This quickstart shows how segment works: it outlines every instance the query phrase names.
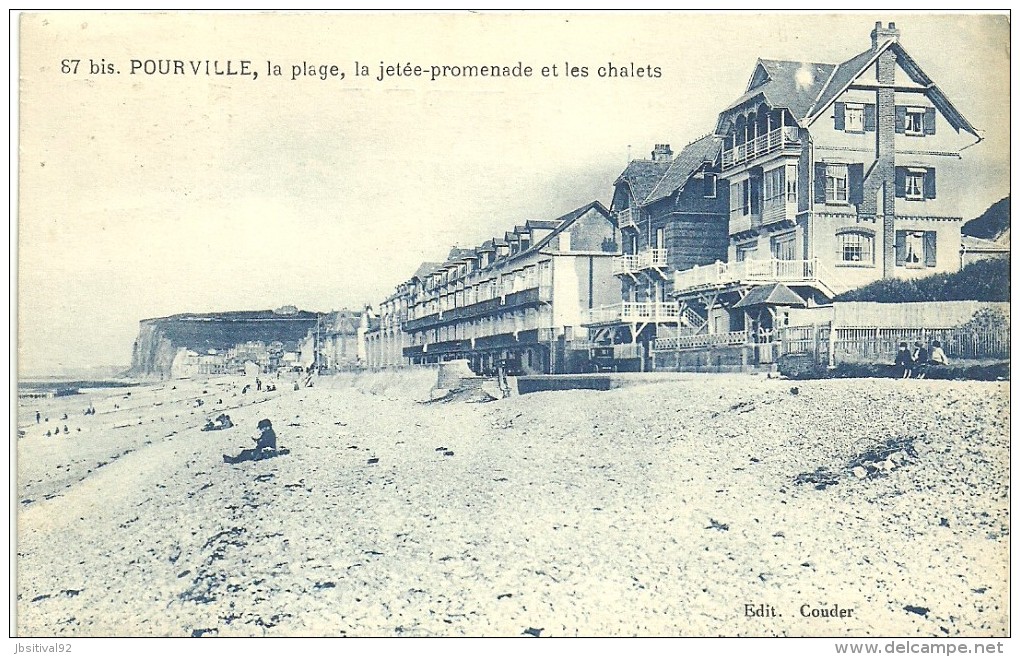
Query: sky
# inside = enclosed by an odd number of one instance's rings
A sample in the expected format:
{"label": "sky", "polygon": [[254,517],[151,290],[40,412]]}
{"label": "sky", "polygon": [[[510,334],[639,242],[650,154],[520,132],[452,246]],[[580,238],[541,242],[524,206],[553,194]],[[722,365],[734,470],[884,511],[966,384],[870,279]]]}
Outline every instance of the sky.
{"label": "sky", "polygon": [[[647,157],[654,143],[670,143],[675,151],[713,129],[718,111],[743,93],[757,58],[839,63],[868,48],[875,21],[896,21],[901,43],[985,138],[963,154],[970,176],[962,214],[969,220],[1009,192],[1009,25],[1004,15],[896,14],[870,11],[852,14],[655,13],[205,14],[23,14],[20,27],[19,161],[17,234],[19,371],[25,374],[129,363],[140,319],[180,313],[273,308],[290,304],[318,311],[377,304],[424,261],[442,260],[453,245],[472,247],[529,219],[552,219],[597,198],[608,206],[614,181],[630,157]],[[528,78],[391,77],[378,81],[380,64],[532,66]],[[131,74],[131,60],[182,60],[181,75]],[[259,76],[194,75],[190,62],[216,61],[237,71],[244,59]],[[662,77],[599,77],[598,68],[660,67]],[[319,79],[321,65],[335,65],[345,78]],[[588,77],[565,76],[566,63],[588,69]],[[368,65],[369,76],[355,76],[355,61]],[[541,76],[542,68],[554,65],[559,75]],[[282,76],[272,76],[269,61],[279,65]],[[112,64],[118,73],[98,73]]]}

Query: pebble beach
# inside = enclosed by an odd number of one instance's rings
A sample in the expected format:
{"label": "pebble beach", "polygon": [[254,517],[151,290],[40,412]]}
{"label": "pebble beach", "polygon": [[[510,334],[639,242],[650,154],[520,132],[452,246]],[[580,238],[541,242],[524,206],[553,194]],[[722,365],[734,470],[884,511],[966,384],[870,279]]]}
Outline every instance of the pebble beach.
{"label": "pebble beach", "polygon": [[[95,390],[56,399],[19,401],[17,460],[17,630],[20,636],[632,636],[1002,637],[1009,633],[1009,383],[879,379],[791,381],[747,375],[678,375],[604,391],[573,390],[514,396],[485,403],[424,403],[436,381],[435,370],[318,377],[313,387],[297,389],[285,378],[274,392],[240,391],[249,381],[230,377]],[[221,457],[251,446],[259,419],[270,418],[286,456],[228,466]],[[200,431],[218,413],[229,413],[235,427],[221,431]],[[45,436],[58,423],[70,432]],[[36,409],[50,422],[35,423]]]}

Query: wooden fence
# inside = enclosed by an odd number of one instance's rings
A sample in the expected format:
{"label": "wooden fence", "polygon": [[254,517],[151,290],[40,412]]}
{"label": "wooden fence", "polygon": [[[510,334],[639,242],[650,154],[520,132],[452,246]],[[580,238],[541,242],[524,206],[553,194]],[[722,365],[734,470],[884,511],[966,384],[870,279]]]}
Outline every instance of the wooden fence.
{"label": "wooden fence", "polygon": [[939,340],[947,356],[951,359],[1008,359],[1010,343],[1008,328],[1002,327],[991,327],[978,329],[962,328],[919,328],[915,329],[893,328],[837,328],[832,352],[836,362],[850,362],[871,361],[890,362],[894,360],[900,342],[906,342],[913,348],[914,341],[921,341],[930,351],[932,340]]}

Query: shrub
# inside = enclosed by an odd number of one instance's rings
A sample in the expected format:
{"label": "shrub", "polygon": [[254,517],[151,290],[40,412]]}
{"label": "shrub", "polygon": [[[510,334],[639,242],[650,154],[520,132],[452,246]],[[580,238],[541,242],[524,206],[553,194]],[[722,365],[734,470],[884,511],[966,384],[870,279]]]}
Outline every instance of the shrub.
{"label": "shrub", "polygon": [[827,370],[826,366],[817,363],[813,354],[807,353],[795,353],[781,355],[777,361],[777,366],[781,375],[791,379],[810,379],[825,378]]}
{"label": "shrub", "polygon": [[835,301],[851,301],[892,303],[969,300],[991,302],[1010,301],[1009,259],[990,259],[975,262],[952,274],[936,274],[922,278],[906,280],[900,279],[883,279],[857,289],[838,295]]}

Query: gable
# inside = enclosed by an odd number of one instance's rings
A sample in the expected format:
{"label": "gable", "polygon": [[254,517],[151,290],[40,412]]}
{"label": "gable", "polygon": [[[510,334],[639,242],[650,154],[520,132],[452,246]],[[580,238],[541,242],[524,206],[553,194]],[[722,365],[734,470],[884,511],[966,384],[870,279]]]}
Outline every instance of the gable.
{"label": "gable", "polygon": [[924,93],[945,119],[956,131],[964,130],[981,140],[975,129],[909,55],[898,42],[888,41],[874,51],[866,51],[837,67],[832,80],[825,88],[807,120],[808,127],[824,115],[838,98],[849,88],[857,84],[863,86],[876,84],[877,78],[876,60],[887,48],[896,55],[897,66],[895,79],[898,86],[909,86],[914,85],[926,89]]}
{"label": "gable", "polygon": [[762,64],[760,59],[753,72],[747,87],[746,91],[751,91],[769,81],[769,75],[763,64]]}

